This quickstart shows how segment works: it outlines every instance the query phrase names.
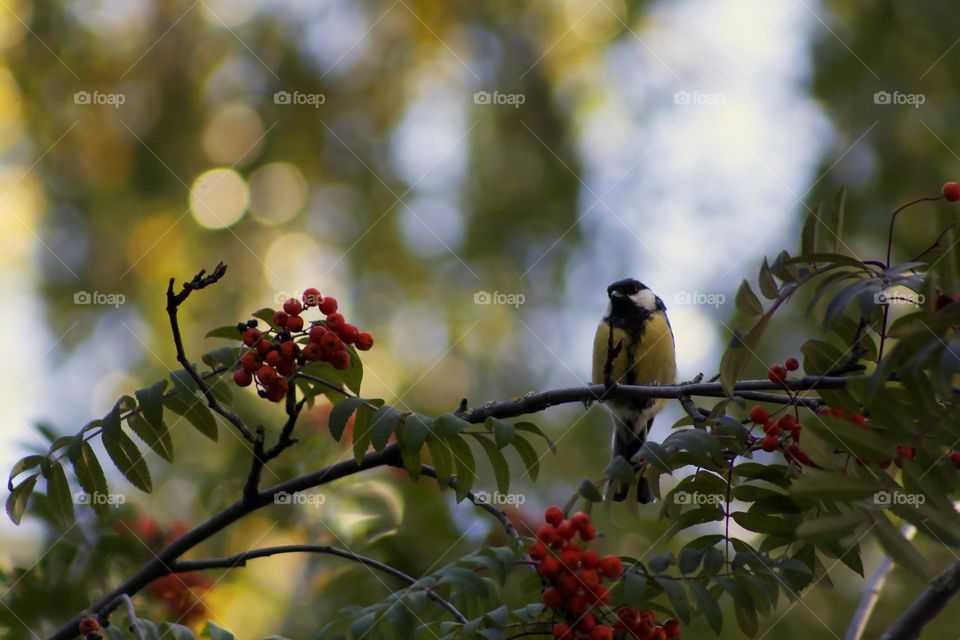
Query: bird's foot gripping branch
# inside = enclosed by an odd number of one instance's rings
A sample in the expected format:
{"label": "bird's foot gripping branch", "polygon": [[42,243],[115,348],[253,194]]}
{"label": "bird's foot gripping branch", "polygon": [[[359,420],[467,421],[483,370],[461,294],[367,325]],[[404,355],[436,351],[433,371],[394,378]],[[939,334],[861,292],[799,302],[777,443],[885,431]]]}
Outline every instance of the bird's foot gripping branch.
{"label": "bird's foot gripping branch", "polygon": [[[600,384],[543,391],[432,417],[362,396],[363,353],[373,338],[348,324],[333,299],[311,289],[279,310],[261,309],[252,321],[214,329],[208,337],[232,342],[192,362],[180,334],[178,311],[192,293],[216,284],[227,272],[223,265],[167,292],[167,309],[180,369],[162,381],[120,398],[108,414],[18,462],[10,474],[7,512],[16,523],[27,513],[57,519],[67,529],[75,519],[112,518],[100,496],[109,494],[95,440],[128,482],[146,493],[153,489],[152,475],[134,435],[167,463],[174,464],[174,442],[164,418],[179,415],[212,441],[218,437],[218,417],[241,437],[218,445],[250,449],[248,473],[220,482],[237,500],[160,546],[140,568],[101,587],[84,611],[61,612],[53,602],[47,619],[61,625],[49,638],[128,632],[146,639],[170,630],[175,637],[192,637],[192,631],[173,622],[159,627],[134,612],[148,586],[165,577],[251,566],[283,553],[307,553],[364,565],[399,589],[382,600],[352,608],[332,620],[316,637],[416,636],[427,628],[440,638],[673,638],[687,625],[731,638],[731,626],[752,637],[781,606],[846,570],[864,576],[861,547],[873,540],[903,569],[930,578],[940,549],[960,547],[960,517],[952,504],[960,486],[958,391],[960,302],[953,224],[909,262],[892,261],[893,214],[886,260],[864,259],[848,248],[841,237],[845,199],[841,192],[831,207],[818,209],[804,224],[799,251],[763,261],[755,285],[744,281],[736,296],[738,315],[715,382],[646,386]],[[208,540],[284,496],[382,468],[401,467],[413,482],[426,476],[491,516],[508,536],[503,547],[483,547],[423,576],[412,576],[373,557],[314,542],[261,548],[222,557],[189,559]],[[559,405],[596,400],[675,399],[686,413],[662,442],[647,441],[632,460],[615,459],[601,479],[584,481],[564,509],[550,509],[540,530],[518,532],[505,514],[473,493],[479,459],[491,464],[499,493],[508,493],[511,476],[505,452],[512,450],[534,480],[542,461],[535,443],[554,444],[531,422],[511,420]],[[609,508],[654,511],[669,524],[656,549],[605,557],[589,546],[614,544],[617,525],[596,525],[588,512],[620,484],[635,488],[642,473],[660,504],[640,507],[633,501]],[[335,441],[349,439],[353,457],[262,487],[263,469],[282,454],[294,458],[303,408],[329,401],[329,434]],[[884,638],[914,638],[960,588],[951,567],[911,604]],[[769,364],[763,354],[787,351],[768,330],[776,314],[798,306],[817,322],[795,358]],[[275,426],[250,426],[235,395],[237,384],[283,406]],[[942,195],[917,201],[960,200],[960,187],[946,185]],[[914,525],[920,534],[913,543],[899,532],[902,524]],[[77,513],[71,484],[88,497]],[[733,533],[731,522],[752,533],[748,540]],[[858,613],[850,629],[865,629],[864,614]],[[232,637],[211,623],[209,637]],[[685,533],[695,525],[709,526],[700,536]],[[106,626],[110,619],[124,616],[127,624]]]}

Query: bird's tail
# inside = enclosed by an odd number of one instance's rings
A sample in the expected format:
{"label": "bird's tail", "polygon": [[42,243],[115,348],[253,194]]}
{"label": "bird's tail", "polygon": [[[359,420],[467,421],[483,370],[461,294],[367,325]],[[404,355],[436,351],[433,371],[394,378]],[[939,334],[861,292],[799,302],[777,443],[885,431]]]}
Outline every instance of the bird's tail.
{"label": "bird's tail", "polygon": [[[653,422],[653,417],[650,417],[646,424],[637,430],[634,425],[615,420],[616,424],[613,447],[613,457],[623,457],[629,462],[642,448]],[[642,504],[653,502],[654,498],[646,479],[641,476],[638,481],[637,492],[637,501]],[[624,502],[629,492],[630,487],[619,483],[612,497],[614,502]]]}

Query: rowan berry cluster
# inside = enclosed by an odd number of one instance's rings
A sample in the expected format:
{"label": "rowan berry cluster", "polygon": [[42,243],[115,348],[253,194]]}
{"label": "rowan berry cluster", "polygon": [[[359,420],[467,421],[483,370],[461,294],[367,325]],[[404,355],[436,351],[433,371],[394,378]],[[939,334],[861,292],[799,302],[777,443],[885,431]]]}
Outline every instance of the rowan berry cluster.
{"label": "rowan berry cluster", "polygon": [[800,365],[799,361],[793,357],[788,357],[784,363],[776,363],[769,367],[768,372],[768,378],[771,382],[780,383],[786,381],[789,372],[798,370]]}
{"label": "rowan berry cluster", "polygon": [[543,602],[562,619],[554,624],[553,637],[558,640],[665,640],[679,637],[679,622],[670,620],[659,626],[652,611],[622,607],[616,611],[615,621],[608,620],[608,613],[603,610],[610,600],[609,590],[603,584],[604,580],[617,580],[625,570],[619,557],[612,555],[601,557],[597,552],[585,549],[574,540],[578,537],[583,544],[596,538],[596,531],[588,514],[579,512],[566,519],[563,511],[554,505],[545,511],[545,524],[536,530],[536,540],[529,548],[529,557],[538,563],[538,572],[547,585],[543,593]]}
{"label": "rowan berry cluster", "polygon": [[[331,296],[323,297],[316,288],[307,288],[300,299],[288,298],[281,309],[274,313],[270,328],[265,331],[258,330],[258,320],[252,319],[236,326],[247,349],[243,350],[233,380],[239,386],[248,386],[256,382],[260,396],[275,402],[283,401],[289,389],[289,377],[301,366],[314,361],[328,362],[337,370],[347,370],[351,365],[351,358],[346,346],[353,344],[358,351],[370,350],[374,341],[370,333],[360,331],[355,325],[348,323],[342,313],[338,312],[337,299]],[[307,326],[301,313],[314,306],[326,317]]]}
{"label": "rowan berry cluster", "polygon": [[86,640],[102,640],[103,636],[99,633],[100,625],[96,617],[86,617],[81,619],[78,626],[79,632]]}

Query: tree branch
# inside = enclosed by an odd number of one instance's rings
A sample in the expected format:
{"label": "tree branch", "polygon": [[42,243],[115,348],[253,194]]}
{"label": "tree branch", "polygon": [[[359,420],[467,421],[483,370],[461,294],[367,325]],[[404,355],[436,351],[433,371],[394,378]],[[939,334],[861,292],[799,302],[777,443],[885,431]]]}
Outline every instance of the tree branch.
{"label": "tree branch", "polygon": [[[466,496],[474,505],[490,514],[500,521],[506,533],[514,542],[518,546],[522,546],[523,542],[520,536],[506,514],[492,505],[479,501],[473,492],[468,492]],[[431,466],[425,464],[421,466],[421,474],[439,480],[436,470]],[[456,489],[456,478],[451,478],[448,483],[449,488]]]}
{"label": "tree branch", "polygon": [[[303,544],[268,547],[248,551],[221,558],[176,561],[170,568],[170,574],[216,568],[232,568],[245,566],[247,560],[289,553],[306,553],[329,554],[350,560],[393,576],[411,585],[416,585],[418,580],[395,568],[369,557],[327,545],[316,545]],[[429,588],[423,588],[427,596],[445,608],[463,625],[469,621],[454,605]]]}
{"label": "tree branch", "polygon": [[169,279],[166,310],[168,314],[176,350],[177,360],[190,376],[203,394],[210,408],[229,422],[238,430],[245,439],[252,443],[256,442],[254,434],[236,414],[222,406],[217,400],[205,380],[196,370],[186,355],[177,317],[179,306],[184,303],[192,291],[202,289],[219,281],[226,272],[227,267],[221,261],[210,275],[206,275],[206,269],[202,270],[190,281],[185,283],[179,293],[174,292],[174,278]]}
{"label": "tree branch", "polygon": [[960,590],[960,560],[957,560],[943,572],[934,579],[923,592],[880,638],[880,640],[912,640],[919,637],[924,626],[940,613],[947,604]]}
{"label": "tree branch", "polygon": [[[844,636],[844,640],[860,640],[864,632],[887,579],[893,568],[894,562],[891,556],[885,555],[867,583],[851,622]],[[916,533],[916,527],[908,523],[900,530],[906,540],[912,540]]]}

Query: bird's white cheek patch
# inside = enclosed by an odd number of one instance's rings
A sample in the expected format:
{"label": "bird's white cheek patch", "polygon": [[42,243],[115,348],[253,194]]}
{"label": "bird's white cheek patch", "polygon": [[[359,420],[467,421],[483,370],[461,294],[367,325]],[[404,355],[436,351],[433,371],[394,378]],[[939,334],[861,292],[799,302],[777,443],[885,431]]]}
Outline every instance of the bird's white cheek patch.
{"label": "bird's white cheek patch", "polygon": [[656,308],[656,297],[652,290],[648,289],[644,289],[628,297],[636,304],[636,305],[649,311],[654,311]]}

